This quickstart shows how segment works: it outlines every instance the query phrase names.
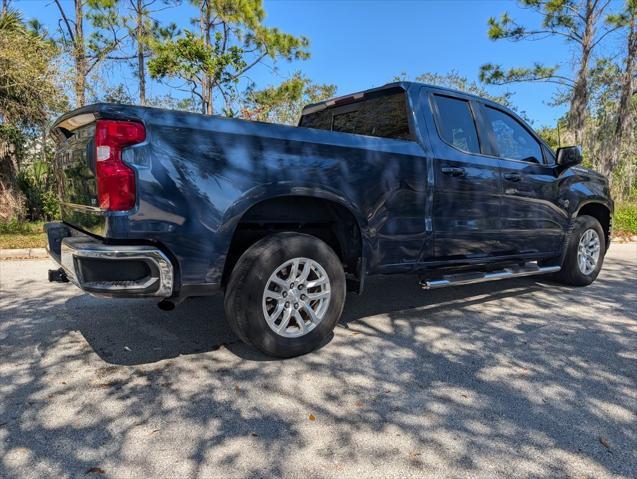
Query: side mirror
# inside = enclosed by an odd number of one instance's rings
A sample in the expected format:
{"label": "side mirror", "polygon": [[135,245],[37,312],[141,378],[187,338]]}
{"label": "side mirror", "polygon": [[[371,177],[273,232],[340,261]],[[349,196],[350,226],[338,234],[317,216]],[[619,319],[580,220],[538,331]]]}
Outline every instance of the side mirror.
{"label": "side mirror", "polygon": [[583,160],[581,149],[579,146],[572,146],[566,147],[558,148],[557,153],[557,164],[565,169],[576,165],[581,163]]}

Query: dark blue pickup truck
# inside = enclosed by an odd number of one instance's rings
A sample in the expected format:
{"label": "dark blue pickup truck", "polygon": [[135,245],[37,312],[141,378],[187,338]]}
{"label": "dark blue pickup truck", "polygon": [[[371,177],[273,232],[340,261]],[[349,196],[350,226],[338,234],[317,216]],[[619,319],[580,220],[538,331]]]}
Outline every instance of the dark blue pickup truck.
{"label": "dark blue pickup truck", "polygon": [[347,291],[361,292],[367,274],[415,273],[424,289],[551,272],[562,283],[585,286],[596,279],[610,241],[613,204],[606,178],[580,166],[581,154],[577,147],[560,148],[555,154],[518,115],[491,101],[459,92],[417,83],[402,82],[306,106],[298,127],[293,127],[166,110],[110,104],[91,105],[63,115],[51,129],[57,143],[56,166],[60,188],[62,222],[46,225],[50,254],[62,267],[49,273],[51,281],[70,281],[91,294],[116,297],[157,297],[163,309],[171,309],[186,297],[225,292],[226,319],[239,337],[268,354],[284,357],[306,353],[316,347],[331,332],[341,315]]}

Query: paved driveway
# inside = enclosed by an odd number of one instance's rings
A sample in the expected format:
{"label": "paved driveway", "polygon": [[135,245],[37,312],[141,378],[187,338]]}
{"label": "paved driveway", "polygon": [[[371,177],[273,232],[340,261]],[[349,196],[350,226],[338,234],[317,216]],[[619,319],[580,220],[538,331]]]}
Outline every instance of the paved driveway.
{"label": "paved driveway", "polygon": [[365,295],[348,299],[345,315],[330,342],[317,352],[293,360],[273,361],[238,343],[224,322],[221,298],[193,299],[168,314],[147,301],[95,299],[68,285],[46,283],[47,260],[0,262],[0,477],[229,477],[578,477],[637,477],[637,244],[613,245],[599,280],[592,287],[573,289],[530,278],[426,292],[419,290],[413,277],[390,277],[370,280]]}

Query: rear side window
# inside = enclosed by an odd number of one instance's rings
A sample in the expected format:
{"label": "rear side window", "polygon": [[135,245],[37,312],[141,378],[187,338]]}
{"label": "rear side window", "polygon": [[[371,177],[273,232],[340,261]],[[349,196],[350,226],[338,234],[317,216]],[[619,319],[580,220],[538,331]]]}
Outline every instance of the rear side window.
{"label": "rear side window", "polygon": [[436,121],[439,133],[442,139],[449,144],[461,150],[472,153],[480,153],[480,146],[476,128],[472,112],[468,101],[439,95],[434,95],[435,100],[438,112],[438,117]]}
{"label": "rear side window", "polygon": [[301,119],[300,126],[305,127],[371,136],[405,140],[412,140],[408,120],[405,93],[401,90],[400,92],[373,97],[345,105],[330,107],[316,112],[305,114]]}
{"label": "rear side window", "polygon": [[509,115],[499,110],[486,106],[486,113],[487,119],[493,131],[499,155],[502,158],[541,163],[543,157],[541,147],[537,140],[515,119]]}

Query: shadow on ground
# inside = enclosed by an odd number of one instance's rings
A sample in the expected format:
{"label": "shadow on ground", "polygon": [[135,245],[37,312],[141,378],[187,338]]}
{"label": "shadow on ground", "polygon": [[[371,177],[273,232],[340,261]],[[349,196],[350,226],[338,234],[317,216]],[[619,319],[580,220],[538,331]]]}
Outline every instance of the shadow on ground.
{"label": "shadow on ground", "polygon": [[42,262],[5,263],[0,273],[18,277],[12,285],[3,284],[0,317],[0,477],[81,476],[92,468],[108,477],[156,476],[191,477],[362,477],[438,477],[445,474],[457,477],[637,477],[637,254],[630,253],[608,259],[601,279],[589,288],[570,289],[542,280],[525,279],[423,292],[411,276],[370,279],[365,295],[348,299],[345,314],[331,341],[317,352],[294,360],[272,361],[240,343],[224,323],[222,297],[192,299],[167,314],[151,302],[95,299],[57,284],[53,289],[43,280],[47,265]]}

